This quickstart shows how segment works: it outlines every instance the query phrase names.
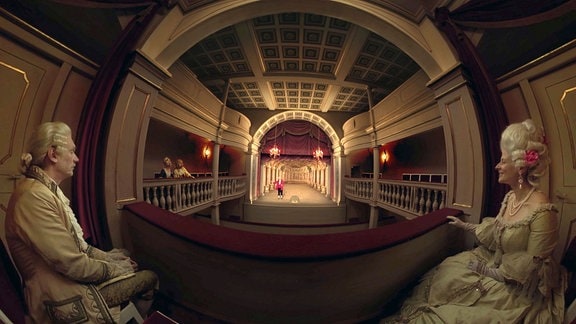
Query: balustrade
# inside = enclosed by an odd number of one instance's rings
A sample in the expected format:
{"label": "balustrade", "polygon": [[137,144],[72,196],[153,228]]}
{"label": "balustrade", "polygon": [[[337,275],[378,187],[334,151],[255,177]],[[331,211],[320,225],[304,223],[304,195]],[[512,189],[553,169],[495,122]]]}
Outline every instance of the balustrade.
{"label": "balustrade", "polygon": [[[144,201],[148,203],[166,210],[176,213],[211,205],[216,199],[223,200],[232,199],[243,195],[246,190],[246,176],[240,176],[238,177],[220,177],[218,180],[218,188],[213,188],[213,178],[196,178],[164,179],[144,180],[143,187]],[[217,196],[214,194],[218,192]]]}
{"label": "balustrade", "polygon": [[[213,188],[213,178],[177,179],[163,179],[145,180],[143,184],[144,201],[157,207],[177,213],[193,209],[204,208],[211,205],[217,200],[233,199],[242,195],[246,192],[246,176],[238,177],[219,177],[217,188]],[[406,212],[411,215],[418,216],[444,208],[446,204],[447,185],[435,183],[418,183],[407,181],[385,180],[381,179],[377,181],[377,186],[373,189],[373,179],[359,178],[345,178],[343,186],[346,198],[363,202],[373,202],[373,190],[376,190],[376,203],[384,208],[389,207]]]}
{"label": "balustrade", "polygon": [[[384,208],[388,206],[392,207],[396,210],[400,210],[408,213],[412,215],[418,216],[444,208],[446,203],[446,199],[447,185],[442,183],[429,183],[404,181],[386,180],[380,179],[377,183],[376,189],[376,203]],[[373,180],[364,178],[345,178],[343,187],[347,198],[363,202],[372,201]]]}

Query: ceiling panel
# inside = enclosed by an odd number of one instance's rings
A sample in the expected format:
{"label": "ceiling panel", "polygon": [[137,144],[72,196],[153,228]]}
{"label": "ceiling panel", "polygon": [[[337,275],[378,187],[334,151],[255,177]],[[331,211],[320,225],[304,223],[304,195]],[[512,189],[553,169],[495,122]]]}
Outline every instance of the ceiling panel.
{"label": "ceiling panel", "polygon": [[[216,96],[224,98],[226,81],[230,81],[227,105],[234,109],[278,109],[320,111],[364,112],[369,109],[368,93],[372,93],[374,102],[378,102],[419,70],[419,66],[397,47],[384,38],[351,23],[336,18],[306,13],[281,13],[283,14],[261,16],[239,24],[244,27],[230,26],[207,37],[184,54],[181,59]],[[352,46],[360,50],[353,51],[348,49],[357,42],[363,46]],[[257,53],[257,57],[246,58],[246,53]],[[246,27],[250,34],[238,33]],[[274,98],[267,102],[263,98]]]}
{"label": "ceiling panel", "polygon": [[[229,80],[233,86],[227,104],[234,109],[290,109],[278,104],[290,101],[287,94],[275,95],[272,83],[294,81],[315,85],[311,103],[305,102],[306,96],[298,93],[298,109],[361,112],[369,109],[366,93],[372,93],[374,104],[379,102],[420,68],[396,46],[386,40],[386,35],[376,35],[352,23],[322,15],[289,12],[280,14],[257,17],[223,29],[206,37],[187,51],[181,59],[218,98],[225,98],[225,84]],[[108,2],[100,8],[84,8],[79,1],[78,6],[55,1],[25,0],[0,0],[0,7],[25,21],[66,46],[102,65],[117,38],[121,35],[123,23],[141,11],[141,7],[132,7]],[[546,22],[521,28],[485,30],[478,44],[478,51],[491,74],[498,77],[519,67],[574,39],[576,29],[574,15],[567,15]],[[458,7],[454,0],[366,0],[366,6],[381,7],[392,15],[398,15],[417,24],[438,6]],[[211,5],[217,0],[177,0],[184,14]],[[348,87],[355,92],[364,91],[365,95],[349,96]]]}

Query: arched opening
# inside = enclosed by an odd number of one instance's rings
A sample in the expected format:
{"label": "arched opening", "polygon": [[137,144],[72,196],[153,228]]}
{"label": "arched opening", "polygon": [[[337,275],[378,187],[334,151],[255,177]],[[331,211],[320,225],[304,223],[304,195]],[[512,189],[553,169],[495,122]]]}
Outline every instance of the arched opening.
{"label": "arched opening", "polygon": [[[258,163],[250,167],[260,170],[251,176],[258,185],[255,199],[264,194],[274,190],[274,182],[279,178],[295,183],[305,183],[311,186],[333,201],[338,201],[339,184],[333,180],[341,173],[340,163],[335,163],[335,159],[340,159],[340,140],[334,129],[324,118],[309,112],[290,111],[277,114],[267,120],[255,133],[253,140],[253,146],[259,155],[259,159],[252,159],[253,163]],[[280,139],[280,157],[271,157],[268,151],[273,144],[277,144]],[[314,159],[313,152],[318,146],[325,152],[321,159]],[[286,149],[289,144],[288,152],[282,157],[282,146]],[[280,127],[280,134],[278,134],[279,125],[285,125]]]}

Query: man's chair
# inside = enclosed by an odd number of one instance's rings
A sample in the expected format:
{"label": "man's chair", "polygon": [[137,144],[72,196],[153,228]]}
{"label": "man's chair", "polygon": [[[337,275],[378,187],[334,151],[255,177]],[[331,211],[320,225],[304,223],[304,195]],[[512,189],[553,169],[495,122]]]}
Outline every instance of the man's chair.
{"label": "man's chair", "polygon": [[576,236],[572,240],[565,253],[561,263],[567,269],[568,275],[568,286],[565,295],[565,315],[564,324],[576,324]]}
{"label": "man's chair", "polygon": [[141,324],[145,321],[144,320],[135,305],[131,302],[130,302],[125,306],[123,307],[120,313],[120,319],[119,324],[123,324],[130,323],[133,319],[137,324]]}
{"label": "man's chair", "polygon": [[25,322],[26,310],[22,291],[19,284],[21,281],[20,277],[6,249],[3,240],[0,245],[0,292],[0,309],[11,322],[17,324]]}

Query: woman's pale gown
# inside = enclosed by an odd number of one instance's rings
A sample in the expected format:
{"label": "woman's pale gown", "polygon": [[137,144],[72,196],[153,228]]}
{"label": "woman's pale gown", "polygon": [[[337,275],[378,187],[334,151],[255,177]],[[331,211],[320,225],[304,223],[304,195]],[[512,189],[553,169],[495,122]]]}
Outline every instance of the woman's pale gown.
{"label": "woman's pale gown", "polygon": [[[487,218],[474,230],[479,244],[475,249],[463,252],[448,258],[425,275],[410,297],[405,301],[400,313],[382,322],[427,323],[562,323],[564,314],[564,293],[566,286],[566,271],[551,256],[557,243],[557,221],[554,205],[544,203],[529,216],[516,222],[504,224],[503,218],[510,196],[509,192],[505,198],[502,208],[496,218]],[[498,264],[505,283],[469,270],[468,265],[473,260],[482,261],[493,267]]]}

